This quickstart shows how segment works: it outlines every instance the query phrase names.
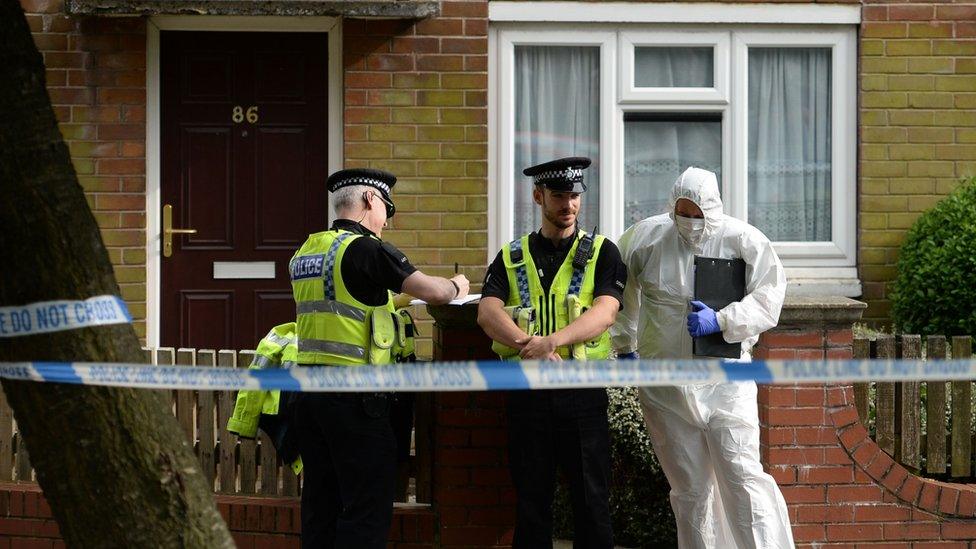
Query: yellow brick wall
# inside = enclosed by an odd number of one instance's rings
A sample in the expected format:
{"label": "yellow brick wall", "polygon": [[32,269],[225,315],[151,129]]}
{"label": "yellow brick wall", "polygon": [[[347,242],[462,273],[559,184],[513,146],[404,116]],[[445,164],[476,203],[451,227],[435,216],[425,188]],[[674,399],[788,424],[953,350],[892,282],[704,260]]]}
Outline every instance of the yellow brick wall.
{"label": "yellow brick wall", "polygon": [[[472,282],[472,291],[477,292],[484,273],[487,251],[487,1],[442,1],[440,17],[418,21],[348,20],[344,22],[345,108],[345,167],[375,167],[393,172],[399,178],[393,194],[398,212],[383,233],[383,238],[398,246],[418,268],[430,275],[453,276],[455,262]],[[424,307],[414,307],[419,326],[418,354],[422,359],[432,357],[432,321]]]}
{"label": "yellow brick wall", "polygon": [[863,9],[860,46],[859,272],[864,288],[863,298],[869,305],[865,318],[878,324],[890,324],[889,284],[895,278],[899,247],[916,217],[953,189],[961,177],[976,175],[976,4],[946,3],[919,4],[866,2]]}

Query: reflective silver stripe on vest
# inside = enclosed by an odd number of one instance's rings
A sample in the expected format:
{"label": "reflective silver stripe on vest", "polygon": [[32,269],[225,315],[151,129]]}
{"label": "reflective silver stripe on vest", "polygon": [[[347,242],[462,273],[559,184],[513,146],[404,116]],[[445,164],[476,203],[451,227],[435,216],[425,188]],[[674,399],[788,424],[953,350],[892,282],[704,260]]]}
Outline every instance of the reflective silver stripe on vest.
{"label": "reflective silver stripe on vest", "polygon": [[271,332],[264,338],[282,347],[284,347],[293,342],[291,338],[280,336],[273,332]]}
{"label": "reflective silver stripe on vest", "polygon": [[298,348],[299,352],[317,352],[326,353],[358,359],[364,359],[366,356],[366,349],[355,345],[332,341],[313,339],[299,339],[298,344]]}
{"label": "reflective silver stripe on vest", "polygon": [[251,367],[254,367],[262,369],[270,367],[277,367],[277,363],[265,356],[261,355],[255,355],[255,356],[251,363]]}
{"label": "reflective silver stripe on vest", "polygon": [[281,364],[281,368],[287,369],[290,368],[297,366],[297,363],[293,361],[283,361]]}
{"label": "reflective silver stripe on vest", "polygon": [[338,301],[325,299],[327,300],[304,301],[297,304],[296,309],[298,315],[312,313],[331,313],[346,317],[359,322],[365,321],[366,315],[365,311]]}

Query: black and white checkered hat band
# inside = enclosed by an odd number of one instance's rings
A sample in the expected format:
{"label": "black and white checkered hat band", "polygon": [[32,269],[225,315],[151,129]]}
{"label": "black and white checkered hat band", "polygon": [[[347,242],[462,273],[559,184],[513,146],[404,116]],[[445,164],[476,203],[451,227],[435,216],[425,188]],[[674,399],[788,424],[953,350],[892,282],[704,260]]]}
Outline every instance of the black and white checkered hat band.
{"label": "black and white checkered hat band", "polygon": [[388,196],[390,193],[390,186],[383,182],[376,179],[363,177],[357,177],[344,180],[333,187],[333,192],[337,190],[348,186],[361,185],[371,186],[377,188],[382,191]]}
{"label": "black and white checkered hat band", "polygon": [[583,179],[583,169],[578,169],[569,168],[565,169],[543,172],[532,177],[535,184],[540,184],[549,181],[556,181],[581,182]]}

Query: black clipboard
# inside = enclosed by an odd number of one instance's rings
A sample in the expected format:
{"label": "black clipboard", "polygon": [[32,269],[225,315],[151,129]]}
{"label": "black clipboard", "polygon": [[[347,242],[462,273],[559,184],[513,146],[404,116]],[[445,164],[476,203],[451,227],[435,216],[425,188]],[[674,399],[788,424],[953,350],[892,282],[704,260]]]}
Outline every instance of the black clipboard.
{"label": "black clipboard", "polygon": [[[731,303],[741,301],[745,295],[745,262],[742,258],[725,259],[695,256],[694,260],[695,272],[694,294],[696,300],[702,302],[717,312]],[[706,336],[693,338],[693,355],[702,357],[741,358],[741,343],[727,343],[720,331]]]}

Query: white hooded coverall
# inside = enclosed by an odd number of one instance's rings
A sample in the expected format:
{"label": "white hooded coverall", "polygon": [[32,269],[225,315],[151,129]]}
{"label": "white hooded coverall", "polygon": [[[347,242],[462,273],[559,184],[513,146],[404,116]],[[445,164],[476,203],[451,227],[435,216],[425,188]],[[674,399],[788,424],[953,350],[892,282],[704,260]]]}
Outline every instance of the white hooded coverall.
{"label": "white hooded coverall", "polygon": [[[725,341],[742,343],[741,361],[750,361],[750,351],[761,333],[777,325],[786,290],[785,272],[768,239],[757,228],[724,214],[715,174],[702,169],[688,168],[677,180],[672,191],[669,213],[647,218],[628,228],[618,244],[629,274],[622,308],[611,331],[614,346],[620,354],[637,350],[641,358],[692,358],[692,341],[686,322],[694,292],[694,256],[743,259],[746,263],[746,297],[716,312]],[[763,471],[759,454],[759,425],[755,382],[641,388],[640,395],[645,421],[654,450],[671,486],[670,499],[677,523],[680,548],[789,548],[794,546],[785,502],[775,480]],[[679,234],[673,212],[679,197],[693,201],[704,213],[704,229],[696,234]]]}

